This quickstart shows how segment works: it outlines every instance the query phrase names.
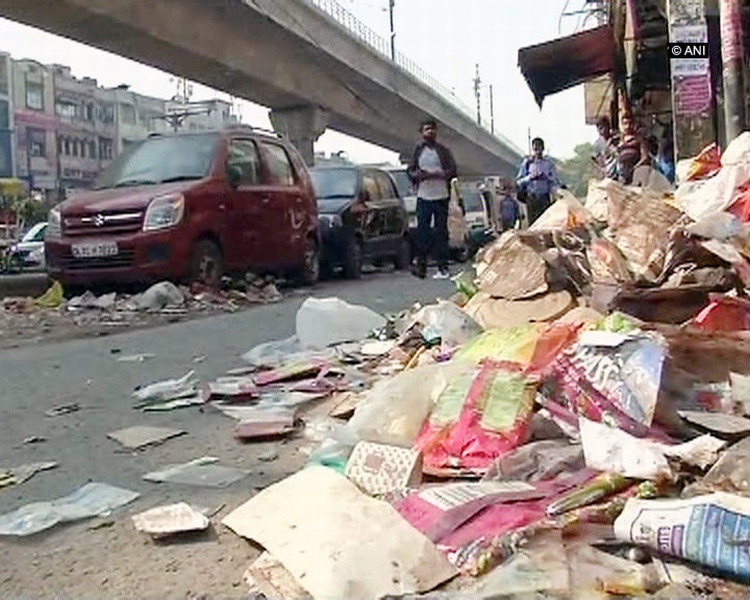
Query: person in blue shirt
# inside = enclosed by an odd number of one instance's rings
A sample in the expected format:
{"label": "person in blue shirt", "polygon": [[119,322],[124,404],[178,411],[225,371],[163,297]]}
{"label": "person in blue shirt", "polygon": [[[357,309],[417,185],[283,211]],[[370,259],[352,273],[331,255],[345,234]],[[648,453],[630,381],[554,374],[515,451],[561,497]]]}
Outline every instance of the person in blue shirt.
{"label": "person in blue shirt", "polygon": [[675,182],[675,176],[674,149],[671,137],[666,137],[662,139],[656,161],[656,168],[673,186]]}
{"label": "person in blue shirt", "polygon": [[520,193],[519,199],[526,202],[529,224],[533,224],[551,205],[553,192],[561,186],[555,166],[552,160],[544,156],[545,145],[543,140],[537,137],[532,142],[533,154],[525,159],[522,164],[517,177],[517,185]]}

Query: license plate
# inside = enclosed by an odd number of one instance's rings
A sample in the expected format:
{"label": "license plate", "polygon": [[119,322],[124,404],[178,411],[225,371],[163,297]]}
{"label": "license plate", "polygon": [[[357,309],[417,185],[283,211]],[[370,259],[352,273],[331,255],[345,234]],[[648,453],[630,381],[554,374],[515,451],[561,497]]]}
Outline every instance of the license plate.
{"label": "license plate", "polygon": [[99,258],[116,256],[118,253],[118,247],[116,242],[93,242],[89,243],[74,244],[72,247],[72,253],[75,258]]}

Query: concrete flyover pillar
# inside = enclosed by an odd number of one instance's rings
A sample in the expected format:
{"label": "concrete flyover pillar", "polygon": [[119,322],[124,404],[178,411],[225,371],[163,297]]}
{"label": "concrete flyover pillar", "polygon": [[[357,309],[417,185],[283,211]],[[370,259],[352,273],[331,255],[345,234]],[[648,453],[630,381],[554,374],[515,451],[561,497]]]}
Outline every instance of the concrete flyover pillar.
{"label": "concrete flyover pillar", "polygon": [[269,114],[272,125],[276,132],[287,137],[298,150],[308,166],[314,166],[314,144],[327,128],[329,120],[329,114],[323,109],[316,106],[304,106],[300,107],[277,109],[272,109]]}

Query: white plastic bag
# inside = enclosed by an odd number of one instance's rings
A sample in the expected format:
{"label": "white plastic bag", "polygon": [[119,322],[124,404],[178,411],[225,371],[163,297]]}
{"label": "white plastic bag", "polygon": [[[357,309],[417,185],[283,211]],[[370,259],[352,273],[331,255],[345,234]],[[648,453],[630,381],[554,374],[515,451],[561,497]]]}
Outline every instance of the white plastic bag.
{"label": "white plastic bag", "polygon": [[454,346],[462,345],[481,334],[483,330],[466,312],[451,302],[439,301],[438,304],[427,306],[420,310],[415,316],[413,322],[421,325],[423,329],[423,335],[426,339],[433,338],[440,338],[443,344]]}
{"label": "white plastic bag", "polygon": [[316,299],[310,297],[303,303],[296,316],[296,331],[298,339],[305,349],[321,349],[344,342],[355,342],[365,339],[373,330],[386,326],[386,319],[368,308],[363,306],[352,305],[337,298]]}

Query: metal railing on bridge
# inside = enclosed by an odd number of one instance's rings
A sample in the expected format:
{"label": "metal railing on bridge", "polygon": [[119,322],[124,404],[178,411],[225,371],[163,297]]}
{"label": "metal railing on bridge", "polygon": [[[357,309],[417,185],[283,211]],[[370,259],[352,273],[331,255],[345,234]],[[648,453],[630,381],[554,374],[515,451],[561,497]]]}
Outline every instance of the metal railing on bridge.
{"label": "metal railing on bridge", "polygon": [[[387,59],[391,60],[391,50],[390,41],[378,34],[358,19],[348,10],[342,6],[335,0],[305,0],[319,9],[348,31],[354,37]],[[397,66],[439,95],[457,109],[474,120],[477,114],[464,103],[460,99],[455,93],[424,70],[412,60],[401,53],[396,51],[393,61]],[[516,146],[507,138],[499,134],[492,134],[512,149],[517,150]],[[479,125],[489,132],[489,128]]]}

